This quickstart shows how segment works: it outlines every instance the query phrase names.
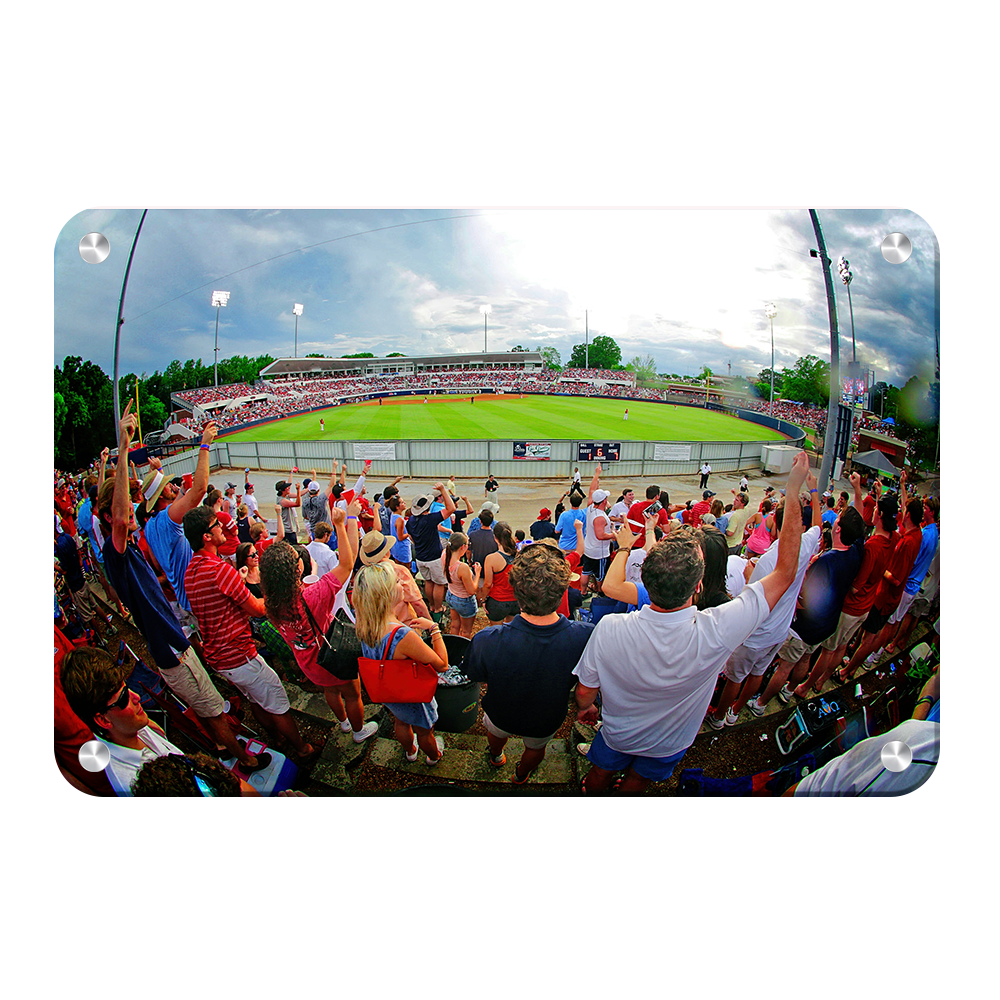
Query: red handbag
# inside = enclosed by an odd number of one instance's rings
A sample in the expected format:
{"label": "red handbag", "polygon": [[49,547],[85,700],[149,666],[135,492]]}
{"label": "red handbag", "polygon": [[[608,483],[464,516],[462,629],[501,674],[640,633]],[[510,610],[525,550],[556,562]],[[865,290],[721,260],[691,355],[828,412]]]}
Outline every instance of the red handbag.
{"label": "red handbag", "polygon": [[[370,700],[377,703],[428,703],[436,696],[438,672],[432,667],[409,659],[395,660],[389,658],[375,659],[358,657],[359,672]],[[389,635],[386,645],[386,652],[391,648],[394,635],[401,626],[396,626]]]}

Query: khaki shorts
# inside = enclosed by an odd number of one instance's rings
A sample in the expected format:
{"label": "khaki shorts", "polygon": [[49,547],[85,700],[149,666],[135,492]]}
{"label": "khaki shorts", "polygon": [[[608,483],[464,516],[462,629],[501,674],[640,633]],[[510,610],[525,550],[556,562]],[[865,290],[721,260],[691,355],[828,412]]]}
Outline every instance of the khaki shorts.
{"label": "khaki shorts", "polygon": [[[526,749],[536,750],[545,748],[555,735],[555,732],[544,738],[520,737]],[[489,718],[484,712],[483,723],[489,733],[499,738],[506,739],[513,737],[515,734],[510,733],[501,729],[489,720]]]}
{"label": "khaki shorts", "polygon": [[796,663],[805,656],[809,655],[817,649],[820,643],[809,645],[794,633],[790,631],[788,637],[781,646],[778,653],[779,657],[787,663]]}
{"label": "khaki shorts", "polygon": [[420,575],[424,581],[437,585],[447,586],[448,582],[444,574],[440,559],[427,562],[416,561]]}
{"label": "khaki shorts", "polygon": [[282,715],[290,711],[290,702],[282,683],[275,672],[260,656],[256,656],[241,666],[226,670],[216,671],[232,683],[253,702],[266,711],[274,715]]}
{"label": "khaki shorts", "polygon": [[740,645],[731,655],[724,668],[723,672],[727,679],[735,683],[740,683],[749,675],[760,676],[765,673],[782,644],[778,643],[759,650]]}
{"label": "khaki shorts", "polygon": [[94,601],[94,597],[88,582],[85,579],[83,586],[79,589],[75,591],[71,591],[71,597],[74,605],[80,616],[84,622],[89,624],[99,612],[97,607]]}
{"label": "khaki shorts", "polygon": [[822,643],[823,649],[833,650],[849,642],[867,616],[867,612],[857,616],[852,616],[842,612],[835,633]]}
{"label": "khaki shorts", "polygon": [[160,673],[169,688],[201,718],[214,718],[223,714],[225,705],[224,699],[215,686],[192,647],[188,647],[183,653],[177,654],[181,662],[177,667],[165,669],[161,668]]}

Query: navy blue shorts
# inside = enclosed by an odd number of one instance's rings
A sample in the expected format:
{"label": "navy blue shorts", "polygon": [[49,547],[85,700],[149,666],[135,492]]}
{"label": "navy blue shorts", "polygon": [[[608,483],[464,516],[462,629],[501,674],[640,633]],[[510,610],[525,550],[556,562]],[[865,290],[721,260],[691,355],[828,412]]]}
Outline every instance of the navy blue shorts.
{"label": "navy blue shorts", "polygon": [[636,774],[653,781],[666,781],[671,777],[676,765],[686,753],[686,749],[676,754],[666,757],[647,757],[622,753],[609,748],[603,738],[602,730],[598,729],[586,758],[596,766],[604,770],[613,772],[627,770],[630,766]]}

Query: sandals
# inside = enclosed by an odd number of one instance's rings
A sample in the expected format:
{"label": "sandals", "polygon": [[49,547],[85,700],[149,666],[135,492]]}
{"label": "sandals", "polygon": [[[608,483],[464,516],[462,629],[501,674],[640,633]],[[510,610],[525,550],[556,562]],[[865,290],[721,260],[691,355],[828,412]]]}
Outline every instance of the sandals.
{"label": "sandals", "polygon": [[837,683],[847,685],[853,680],[853,677],[845,675],[843,668],[839,668],[834,672],[833,676]]}

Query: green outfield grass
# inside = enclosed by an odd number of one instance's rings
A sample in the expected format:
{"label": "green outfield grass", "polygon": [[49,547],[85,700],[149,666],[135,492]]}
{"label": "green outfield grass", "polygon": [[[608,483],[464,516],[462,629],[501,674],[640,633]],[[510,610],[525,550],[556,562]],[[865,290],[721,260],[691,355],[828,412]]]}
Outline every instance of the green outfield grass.
{"label": "green outfield grass", "polygon": [[[647,402],[572,397],[510,395],[500,399],[476,398],[474,405],[468,396],[430,396],[428,402],[343,405],[283,419],[225,436],[226,441],[298,441],[326,439],[371,440],[418,439],[504,439],[530,441],[547,441],[563,439],[603,441],[635,440],[696,441],[725,441],[784,440],[780,432],[724,414],[697,408]],[[325,420],[325,432],[319,430],[320,417]],[[628,422],[622,419],[627,404],[629,412]]]}

